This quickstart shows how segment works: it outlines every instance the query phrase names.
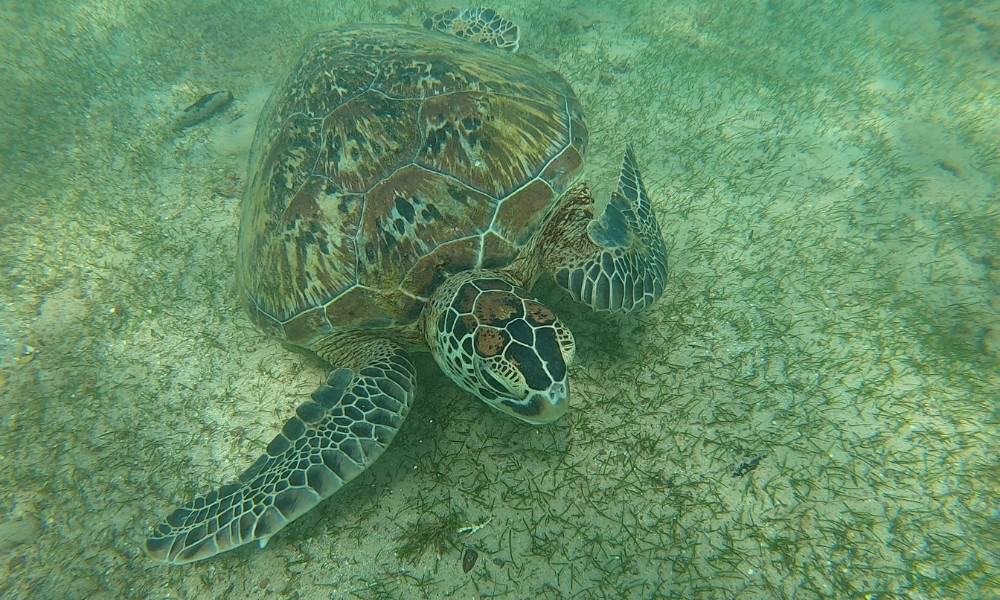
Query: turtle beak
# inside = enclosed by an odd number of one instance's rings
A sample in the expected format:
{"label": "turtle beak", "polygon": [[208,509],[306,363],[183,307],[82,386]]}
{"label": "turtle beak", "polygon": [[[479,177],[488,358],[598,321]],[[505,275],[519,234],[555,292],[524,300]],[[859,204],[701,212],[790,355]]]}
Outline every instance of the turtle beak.
{"label": "turtle beak", "polygon": [[546,391],[533,391],[516,407],[512,403],[506,402],[514,411],[515,416],[529,423],[537,425],[547,424],[555,421],[562,417],[567,411],[569,403],[569,394],[568,381],[559,381],[552,384]]}

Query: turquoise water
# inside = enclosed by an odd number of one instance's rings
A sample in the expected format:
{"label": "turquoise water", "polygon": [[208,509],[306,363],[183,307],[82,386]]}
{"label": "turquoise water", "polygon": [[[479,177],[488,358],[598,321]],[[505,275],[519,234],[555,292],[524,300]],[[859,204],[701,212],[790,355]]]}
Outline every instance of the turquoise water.
{"label": "turquoise water", "polygon": [[[16,598],[468,598],[997,598],[998,392],[1000,388],[1000,84],[1000,9],[988,2],[630,2],[609,9],[597,2],[504,3],[493,7],[523,27],[520,51],[554,67],[573,85],[587,113],[591,142],[586,176],[602,200],[612,190],[624,143],[633,143],[670,251],[670,283],[658,305],[636,317],[604,319],[577,306],[549,284],[535,290],[573,329],[578,345],[570,415],[550,427],[530,428],[487,408],[448,383],[428,356],[417,356],[418,399],[397,439],[379,461],[338,494],[275,536],[263,551],[249,546],[191,566],[162,567],[141,552],[149,529],[183,500],[230,480],[260,454],[284,421],[326,375],[328,366],[255,330],[238,299],[234,275],[239,206],[255,119],[307,33],[326,23],[415,23],[448,3],[218,2],[95,2],[7,3],[0,10],[0,188],[2,194],[0,366],[0,596]],[[202,95],[230,89],[235,101],[197,126],[176,130],[178,114]],[[465,573],[463,559],[471,549],[479,558]]]}

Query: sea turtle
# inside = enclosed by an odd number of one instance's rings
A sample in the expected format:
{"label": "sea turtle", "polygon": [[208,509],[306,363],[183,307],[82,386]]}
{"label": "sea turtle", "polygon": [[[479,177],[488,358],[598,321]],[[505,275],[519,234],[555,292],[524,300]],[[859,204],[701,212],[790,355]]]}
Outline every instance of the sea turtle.
{"label": "sea turtle", "polygon": [[580,103],[567,82],[556,72],[517,53],[518,29],[491,9],[450,10],[427,20],[424,28],[395,25],[352,26],[320,32],[309,38],[289,77],[272,95],[259,122],[251,152],[249,181],[243,201],[238,253],[240,287],[255,323],[280,339],[312,350],[334,367],[325,382],[296,411],[260,458],[235,481],[179,507],[156,527],[144,546],[151,557],[176,564],[204,559],[255,540],[262,548],[271,536],[342,487],[379,457],[398,431],[414,397],[417,379],[408,352],[428,349],[441,369],[460,387],[496,409],[532,424],[550,423],[566,413],[569,395],[568,368],[574,359],[574,336],[551,311],[528,292],[545,270],[575,299],[598,311],[626,313],[650,306],[662,293],[666,277],[666,250],[631,149],[626,148],[617,188],[601,210],[579,176],[589,137]]}

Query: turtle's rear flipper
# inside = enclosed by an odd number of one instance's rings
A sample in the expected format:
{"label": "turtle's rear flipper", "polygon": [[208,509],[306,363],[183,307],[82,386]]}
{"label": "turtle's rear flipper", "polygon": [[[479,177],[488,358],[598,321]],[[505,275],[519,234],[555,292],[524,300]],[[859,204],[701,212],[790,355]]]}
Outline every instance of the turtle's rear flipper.
{"label": "turtle's rear flipper", "polygon": [[487,8],[478,8],[464,9],[450,8],[425,19],[424,24],[425,28],[451,34],[472,41],[514,52],[519,48],[519,28],[509,20],[499,15],[495,10]]}
{"label": "turtle's rear flipper", "polygon": [[560,209],[546,226],[548,230],[541,239],[552,246],[542,251],[543,265],[553,269],[556,283],[570,293],[574,299],[598,311],[631,312],[649,307],[663,292],[667,274],[667,251],[663,241],[660,228],[643,185],[632,148],[627,147],[617,187],[601,216],[593,216],[594,204],[589,187],[584,183],[571,188]]}
{"label": "turtle's rear flipper", "polygon": [[144,546],[151,558],[175,564],[197,561],[254,541],[263,547],[272,535],[334,493],[378,458],[395,435],[409,408],[415,391],[415,374],[409,359],[399,347],[389,342],[373,342],[365,365],[356,371],[344,368],[333,370],[324,384],[312,394],[312,399],[302,404],[261,456],[237,481],[196,499],[177,509],[155,528]]}

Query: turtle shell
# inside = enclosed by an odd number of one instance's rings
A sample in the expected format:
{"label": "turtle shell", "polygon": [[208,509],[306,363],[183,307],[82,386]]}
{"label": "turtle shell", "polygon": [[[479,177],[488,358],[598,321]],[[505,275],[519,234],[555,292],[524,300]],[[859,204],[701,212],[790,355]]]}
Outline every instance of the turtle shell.
{"label": "turtle shell", "polygon": [[444,34],[405,26],[378,25],[327,30],[311,36],[287,80],[272,94],[258,124],[250,159],[251,177],[244,199],[239,241],[239,274],[255,321],[269,332],[305,347],[336,330],[400,327],[416,322],[429,296],[448,274],[475,268],[503,268],[517,257],[581,167],[588,137],[579,102],[567,82],[557,73],[528,58]]}

